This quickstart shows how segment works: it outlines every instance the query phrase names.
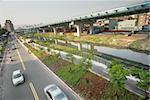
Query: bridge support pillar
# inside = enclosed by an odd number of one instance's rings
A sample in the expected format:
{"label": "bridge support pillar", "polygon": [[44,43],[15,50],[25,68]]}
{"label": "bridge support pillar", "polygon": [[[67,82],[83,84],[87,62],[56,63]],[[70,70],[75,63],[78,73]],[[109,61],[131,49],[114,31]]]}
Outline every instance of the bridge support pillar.
{"label": "bridge support pillar", "polygon": [[74,35],[77,36],[79,36],[77,37],[81,36],[82,31],[83,23],[79,22],[75,22],[73,21],[69,24],[70,28],[72,26],[76,27],[77,31],[78,32]]}
{"label": "bridge support pillar", "polygon": [[53,27],[53,31],[55,35],[57,34],[57,30],[56,27]]}
{"label": "bridge support pillar", "polygon": [[89,34],[92,34],[93,30],[93,24],[90,24],[89,29]]}
{"label": "bridge support pillar", "polygon": [[42,29],[42,33],[45,33],[45,29]]}
{"label": "bridge support pillar", "polygon": [[39,33],[41,32],[37,29],[36,32]]}
{"label": "bridge support pillar", "polygon": [[79,24],[74,26],[78,29],[77,30],[76,36],[79,36],[77,37],[81,36],[82,30],[82,26]]}

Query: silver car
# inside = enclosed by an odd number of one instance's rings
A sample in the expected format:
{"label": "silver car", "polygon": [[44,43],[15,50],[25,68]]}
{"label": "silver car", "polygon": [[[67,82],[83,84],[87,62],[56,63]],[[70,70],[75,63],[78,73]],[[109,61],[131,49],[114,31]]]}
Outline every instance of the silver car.
{"label": "silver car", "polygon": [[44,88],[44,92],[48,100],[68,100],[67,96],[65,94],[57,85],[53,84],[49,85]]}

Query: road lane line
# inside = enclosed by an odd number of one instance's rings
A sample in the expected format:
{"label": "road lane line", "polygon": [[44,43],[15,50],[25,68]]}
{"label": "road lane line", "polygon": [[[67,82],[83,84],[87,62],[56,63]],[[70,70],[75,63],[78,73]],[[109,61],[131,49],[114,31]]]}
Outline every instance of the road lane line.
{"label": "road lane line", "polygon": [[36,91],[32,82],[30,82],[29,85],[34,97],[34,100],[39,100],[39,98]]}
{"label": "road lane line", "polygon": [[[44,70],[48,71],[48,72],[53,74],[54,76],[54,78],[55,76],[57,80],[61,83],[62,83],[65,88],[68,89],[73,93],[74,97],[78,98],[76,99],[79,100],[83,100],[83,98],[81,97],[75,92],[63,81],[53,72],[43,63],[40,59],[31,52],[31,54],[34,58],[38,60],[39,64],[42,64],[44,67],[43,66]],[[20,39],[19,42],[27,52],[28,48],[21,42],[20,43]]]}
{"label": "road lane line", "polygon": [[[36,91],[32,82],[30,82],[29,85],[31,90],[34,97],[34,100],[39,100],[39,98]],[[17,50],[17,52],[22,65],[23,69],[26,70],[26,68],[21,57],[19,52],[18,49]],[[16,49],[17,47],[17,45],[15,43]]]}
{"label": "road lane line", "polygon": [[[26,71],[26,68],[21,57],[19,52],[18,49],[17,50],[17,52],[21,63],[24,71],[25,69]],[[16,49],[17,47],[17,45],[15,43]]]}

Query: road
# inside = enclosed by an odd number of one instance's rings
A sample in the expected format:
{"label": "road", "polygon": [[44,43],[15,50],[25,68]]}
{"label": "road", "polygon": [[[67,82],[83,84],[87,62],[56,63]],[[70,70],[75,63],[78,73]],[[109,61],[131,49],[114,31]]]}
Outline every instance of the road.
{"label": "road", "polygon": [[[10,53],[8,50],[6,57],[6,62],[3,74],[3,95],[2,99],[5,100],[46,100],[43,89],[44,87],[50,84],[57,84],[65,93],[69,99],[70,100],[80,100],[81,98],[72,90],[63,82],[51,71],[47,69],[45,65],[42,63],[35,57],[31,54],[28,53],[22,45],[14,40],[14,41],[10,41],[12,42],[8,44],[7,49],[10,49]],[[25,77],[25,83],[18,86],[13,86],[11,78],[12,74],[13,71],[17,69],[19,69],[24,73]],[[18,48],[15,50],[11,50],[11,49],[13,46],[13,42],[17,45]],[[10,61],[10,56],[11,56],[14,61]]]}

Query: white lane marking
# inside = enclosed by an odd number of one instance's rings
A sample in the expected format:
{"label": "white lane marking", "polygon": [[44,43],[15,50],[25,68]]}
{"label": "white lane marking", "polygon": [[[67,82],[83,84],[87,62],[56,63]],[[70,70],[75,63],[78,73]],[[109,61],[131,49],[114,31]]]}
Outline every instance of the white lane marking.
{"label": "white lane marking", "polygon": [[40,60],[39,61],[39,57],[38,59],[33,53],[32,55],[35,57],[36,57],[36,58],[39,62],[41,64],[45,67],[42,67],[50,73],[51,72],[54,76],[54,78],[55,76],[57,80],[58,78],[58,82],[59,80],[61,84],[62,83],[65,88],[70,90],[73,94],[74,96],[78,98],[78,100],[83,100],[83,98],[82,98],[73,91],[67,84],[63,81],[52,71]]}
{"label": "white lane marking", "polygon": [[[75,92],[63,81],[53,72],[45,65],[42,61],[31,52],[31,54],[34,58],[38,60],[40,64],[41,64],[45,67],[42,67],[50,73],[51,72],[56,78],[57,79],[59,80],[57,81],[61,81],[59,82],[63,84],[65,88],[69,89],[73,94],[74,96],[78,98],[78,100],[82,100],[84,99],[79,96],[80,95],[75,94],[77,93]],[[29,49],[24,45],[24,44],[19,41],[22,46],[23,46],[26,51]]]}
{"label": "white lane marking", "polygon": [[[18,49],[17,50],[17,51],[21,64],[23,68],[23,70],[26,70],[26,68],[21,57],[19,52]],[[16,49],[17,47],[17,45],[15,43]]]}
{"label": "white lane marking", "polygon": [[39,100],[39,98],[36,91],[32,82],[30,82],[29,85],[34,97],[34,100]]}
{"label": "white lane marking", "polygon": [[[29,85],[35,100],[39,100],[39,98],[36,91],[32,82],[30,82]],[[19,52],[18,49],[17,50],[17,52],[22,65],[23,69],[26,70],[26,68],[21,57]],[[16,49],[17,47],[17,45],[15,43]]]}

